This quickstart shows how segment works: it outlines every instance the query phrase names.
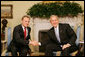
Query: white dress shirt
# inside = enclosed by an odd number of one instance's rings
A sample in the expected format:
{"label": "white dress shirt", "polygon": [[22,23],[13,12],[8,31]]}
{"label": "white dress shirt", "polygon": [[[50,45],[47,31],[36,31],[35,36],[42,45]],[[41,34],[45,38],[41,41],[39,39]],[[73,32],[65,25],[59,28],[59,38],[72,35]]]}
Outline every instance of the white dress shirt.
{"label": "white dress shirt", "polygon": [[[26,38],[28,34],[28,29],[26,27]],[[25,28],[22,24],[23,32],[25,29],[23,28]]]}
{"label": "white dress shirt", "polygon": [[60,38],[59,31],[59,24],[55,29],[54,27],[56,37],[59,42],[60,42]]}

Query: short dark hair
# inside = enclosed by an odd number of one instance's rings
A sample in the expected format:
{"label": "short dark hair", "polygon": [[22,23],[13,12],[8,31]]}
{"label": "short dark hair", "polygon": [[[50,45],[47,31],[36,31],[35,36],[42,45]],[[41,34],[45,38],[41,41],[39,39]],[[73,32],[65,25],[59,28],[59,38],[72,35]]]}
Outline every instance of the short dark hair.
{"label": "short dark hair", "polygon": [[25,14],[22,18],[22,20],[26,17],[30,19],[30,16],[26,15]]}

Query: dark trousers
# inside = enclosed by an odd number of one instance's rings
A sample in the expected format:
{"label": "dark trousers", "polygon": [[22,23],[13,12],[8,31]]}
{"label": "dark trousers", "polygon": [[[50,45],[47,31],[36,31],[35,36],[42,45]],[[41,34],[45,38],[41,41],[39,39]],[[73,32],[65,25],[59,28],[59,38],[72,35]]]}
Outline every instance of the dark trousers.
{"label": "dark trousers", "polygon": [[62,56],[69,56],[70,54],[71,53],[77,50],[79,48],[76,46],[72,46],[67,48],[63,50],[61,49],[63,48],[58,45],[54,44],[49,44],[46,46],[46,50],[45,55],[48,56],[53,56],[53,51],[61,51]]}
{"label": "dark trousers", "polygon": [[19,52],[19,56],[27,56],[27,52],[28,53],[30,49],[25,46],[19,47],[12,46],[11,50],[12,56],[18,56],[17,52]]}

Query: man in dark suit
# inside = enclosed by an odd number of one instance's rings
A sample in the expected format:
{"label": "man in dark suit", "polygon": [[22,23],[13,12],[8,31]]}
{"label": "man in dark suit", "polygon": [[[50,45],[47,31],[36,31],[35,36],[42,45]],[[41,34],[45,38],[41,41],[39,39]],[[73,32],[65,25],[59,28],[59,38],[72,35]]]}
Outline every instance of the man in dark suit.
{"label": "man in dark suit", "polygon": [[[53,51],[62,51],[61,54],[62,52],[62,56],[69,56],[69,54],[77,49],[77,47],[75,43],[75,42],[77,38],[76,34],[75,33],[72,28],[71,28],[69,24],[63,24],[59,23],[58,17],[56,15],[52,15],[50,18],[50,23],[51,23],[53,27],[47,32],[49,39],[48,41],[47,39],[47,43],[45,55],[48,56],[53,56]],[[41,44],[42,46],[42,43]]]}
{"label": "man in dark suit", "polygon": [[23,16],[21,22],[22,20],[22,23],[14,28],[13,35],[13,39],[8,47],[8,51],[11,51],[13,56],[17,56],[17,50],[19,52],[19,56],[26,56],[29,51],[30,51],[29,44],[32,44],[33,46],[34,42],[32,41],[30,41],[30,33],[31,29],[32,28],[28,27],[30,21],[30,17],[26,15],[27,16]]}

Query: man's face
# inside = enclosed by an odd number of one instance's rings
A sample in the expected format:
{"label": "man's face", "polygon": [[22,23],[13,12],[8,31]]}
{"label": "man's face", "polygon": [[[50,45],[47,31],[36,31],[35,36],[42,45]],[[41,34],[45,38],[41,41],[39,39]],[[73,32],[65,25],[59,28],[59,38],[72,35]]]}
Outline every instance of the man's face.
{"label": "man's face", "polygon": [[54,16],[50,18],[50,21],[53,27],[57,27],[57,26],[59,22],[56,16]]}
{"label": "man's face", "polygon": [[26,17],[24,17],[24,19],[22,20],[22,24],[25,28],[26,27],[29,25],[30,19]]}

